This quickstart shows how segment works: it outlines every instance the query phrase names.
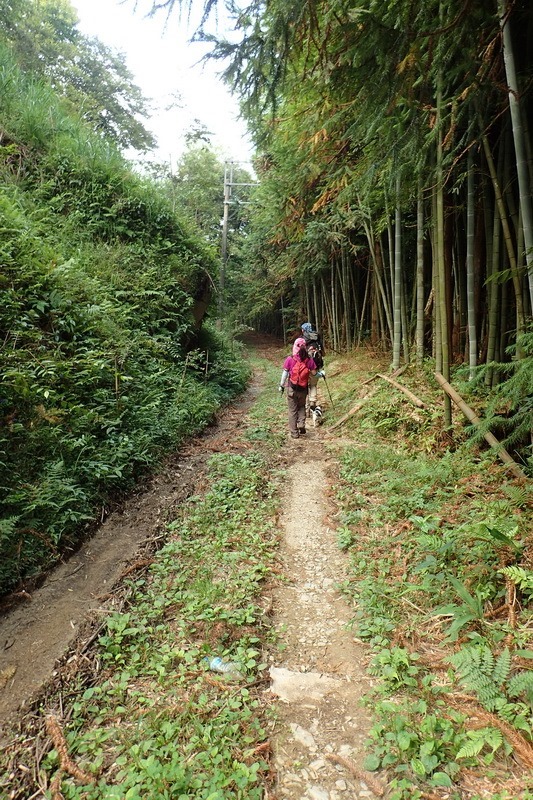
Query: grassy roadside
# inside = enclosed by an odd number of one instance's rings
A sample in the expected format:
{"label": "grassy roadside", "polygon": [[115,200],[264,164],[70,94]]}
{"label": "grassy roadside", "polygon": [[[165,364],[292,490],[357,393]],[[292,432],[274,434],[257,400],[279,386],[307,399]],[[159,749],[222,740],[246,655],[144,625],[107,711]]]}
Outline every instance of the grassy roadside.
{"label": "grassy roadside", "polygon": [[[261,594],[274,563],[277,546],[276,516],[279,475],[272,466],[271,455],[278,450],[278,440],[267,433],[265,409],[271,401],[273,379],[270,374],[267,387],[251,411],[237,452],[214,454],[199,490],[180,508],[179,513],[168,525],[168,539],[145,574],[126,580],[126,600],[121,611],[108,614],[105,626],[81,670],[64,679],[61,693],[49,699],[39,712],[34,738],[25,733],[9,753],[0,789],[2,798],[29,798],[38,786],[51,800],[99,800],[111,798],[126,800],[201,798],[212,800],[262,798],[269,773],[266,708],[260,697],[268,674],[262,661],[263,645],[271,636]],[[209,661],[214,655],[238,664],[243,678],[233,681],[209,669]]]}
{"label": "grassy roadside", "polygon": [[[369,700],[376,716],[366,766],[387,776],[390,800],[453,799],[530,800],[533,796],[533,671],[533,591],[532,488],[508,478],[492,453],[476,454],[466,447],[462,419],[457,419],[453,446],[441,435],[435,411],[416,409],[383,381],[367,404],[335,432],[354,439],[353,447],[346,442],[340,460],[337,489],[339,546],[349,555],[351,575],[343,590],[355,607],[354,633],[372,647],[371,672],[379,678],[379,687]],[[332,367],[339,417],[363,392],[354,369],[340,363]],[[438,408],[438,396],[422,372],[411,371],[400,380],[427,401],[429,410]]]}

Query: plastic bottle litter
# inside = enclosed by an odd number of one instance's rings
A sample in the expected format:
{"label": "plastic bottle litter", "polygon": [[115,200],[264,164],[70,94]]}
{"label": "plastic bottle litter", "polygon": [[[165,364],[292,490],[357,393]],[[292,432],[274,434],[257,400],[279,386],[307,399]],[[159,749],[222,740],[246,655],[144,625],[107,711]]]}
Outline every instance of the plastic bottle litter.
{"label": "plastic bottle litter", "polygon": [[205,658],[210,670],[224,675],[227,680],[242,680],[244,676],[241,671],[240,666],[235,662],[226,662],[221,657]]}

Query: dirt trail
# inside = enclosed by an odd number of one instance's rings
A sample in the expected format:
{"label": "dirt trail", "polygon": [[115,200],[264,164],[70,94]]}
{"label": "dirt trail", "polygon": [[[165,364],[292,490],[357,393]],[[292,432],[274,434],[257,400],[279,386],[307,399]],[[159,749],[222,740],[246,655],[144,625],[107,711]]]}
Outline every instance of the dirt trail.
{"label": "dirt trail", "polygon": [[362,771],[363,743],[370,725],[370,719],[360,702],[370,683],[365,667],[365,648],[356,642],[346,626],[350,619],[350,610],[337,587],[346,577],[346,559],[337,547],[335,532],[328,524],[328,463],[320,430],[311,429],[305,437],[287,445],[292,463],[288,471],[282,518],[284,537],[280,548],[285,580],[274,594],[274,620],[282,646],[271,667],[272,692],[279,697],[279,720],[273,739],[279,797],[297,800],[341,800],[345,798],[375,798],[371,785],[380,790],[371,777]]}
{"label": "dirt trail", "polygon": [[[362,770],[363,746],[371,720],[359,701],[371,683],[365,670],[366,652],[347,628],[351,612],[337,587],[346,577],[347,558],[337,548],[335,530],[327,523],[332,510],[328,501],[332,462],[324,447],[324,428],[309,428],[307,435],[296,441],[288,439],[279,459],[288,469],[281,518],[283,535],[279,551],[284,575],[273,593],[273,620],[281,647],[272,654],[270,696],[280,710],[271,736],[276,780],[275,797],[281,800],[349,800],[379,797],[379,786]],[[98,532],[73,558],[53,571],[41,588],[0,619],[0,741],[9,730],[9,718],[23,713],[53,673],[59,659],[68,658],[69,647],[76,641],[77,655],[93,639],[104,616],[122,601],[112,590],[119,578],[149,557],[155,541],[178,503],[194,491],[204,472],[205,464],[212,451],[240,449],[237,433],[262,386],[256,380],[239,403],[224,412],[217,426],[191,442],[152,482],[120,511],[111,515]]]}

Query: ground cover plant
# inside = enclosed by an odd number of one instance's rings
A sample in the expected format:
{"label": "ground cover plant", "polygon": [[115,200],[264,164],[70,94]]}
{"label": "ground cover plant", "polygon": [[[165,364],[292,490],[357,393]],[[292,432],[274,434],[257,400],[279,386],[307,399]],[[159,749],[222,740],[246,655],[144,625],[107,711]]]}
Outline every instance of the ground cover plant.
{"label": "ground cover plant", "polygon": [[[346,422],[358,445],[346,448],[341,462],[336,493],[339,509],[338,541],[351,560],[350,577],[344,588],[355,607],[354,633],[372,646],[371,672],[381,680],[370,701],[376,715],[366,767],[386,772],[393,800],[430,797],[512,799],[533,797],[530,769],[533,765],[533,610],[531,602],[533,543],[531,539],[532,485],[509,478],[492,453],[475,452],[459,419],[452,439],[431,422],[432,411],[415,409],[382,388],[369,399],[362,412]],[[427,399],[434,399],[434,390],[421,371],[410,370],[401,380]]]}
{"label": "ground cover plant", "polygon": [[[36,779],[47,795],[92,800],[114,797],[129,800],[151,797],[258,800],[264,796],[264,784],[269,772],[264,710],[257,691],[263,680],[262,643],[269,635],[260,598],[262,585],[272,567],[278,539],[273,521],[278,476],[259,455],[218,454],[211,458],[208,473],[168,527],[168,540],[155,556],[150,569],[127,580],[127,600],[121,609],[108,614],[91,658],[92,670],[82,669],[66,691],[45,707],[47,734],[55,746],[41,758]],[[214,655],[238,663],[242,678],[232,682],[208,668]],[[12,797],[27,797],[30,792],[27,771],[16,769],[22,784]]]}
{"label": "ground cover plant", "polygon": [[116,501],[157,464],[163,454],[206,426],[223,404],[243,390],[249,371],[237,347],[204,321],[215,265],[214,252],[156,185],[134,173],[119,152],[68,111],[51,88],[21,72],[8,51],[0,47],[0,88],[5,102],[0,137],[0,211],[3,221],[0,249],[0,328],[3,346],[0,350],[0,490],[3,508],[0,517],[0,596],[22,585],[60,557],[71,551]]}

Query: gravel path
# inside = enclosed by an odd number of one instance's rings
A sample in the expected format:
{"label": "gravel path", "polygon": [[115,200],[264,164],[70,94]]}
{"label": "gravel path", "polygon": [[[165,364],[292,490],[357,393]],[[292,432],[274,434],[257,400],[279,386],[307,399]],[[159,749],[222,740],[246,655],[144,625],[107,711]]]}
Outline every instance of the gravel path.
{"label": "gravel path", "polygon": [[283,535],[281,550],[284,579],[274,595],[274,623],[279,632],[280,650],[273,657],[271,690],[279,699],[279,715],[273,738],[278,797],[293,800],[335,800],[378,797],[381,787],[371,775],[365,774],[362,765],[364,757],[363,745],[371,720],[361,704],[361,697],[369,688],[371,682],[365,670],[366,651],[363,645],[355,641],[348,627],[351,611],[337,587],[346,577],[346,558],[337,547],[335,532],[328,524],[328,459],[325,453],[320,430],[310,430],[307,436],[287,445],[287,453],[292,463],[288,470],[286,492],[282,517]]}

